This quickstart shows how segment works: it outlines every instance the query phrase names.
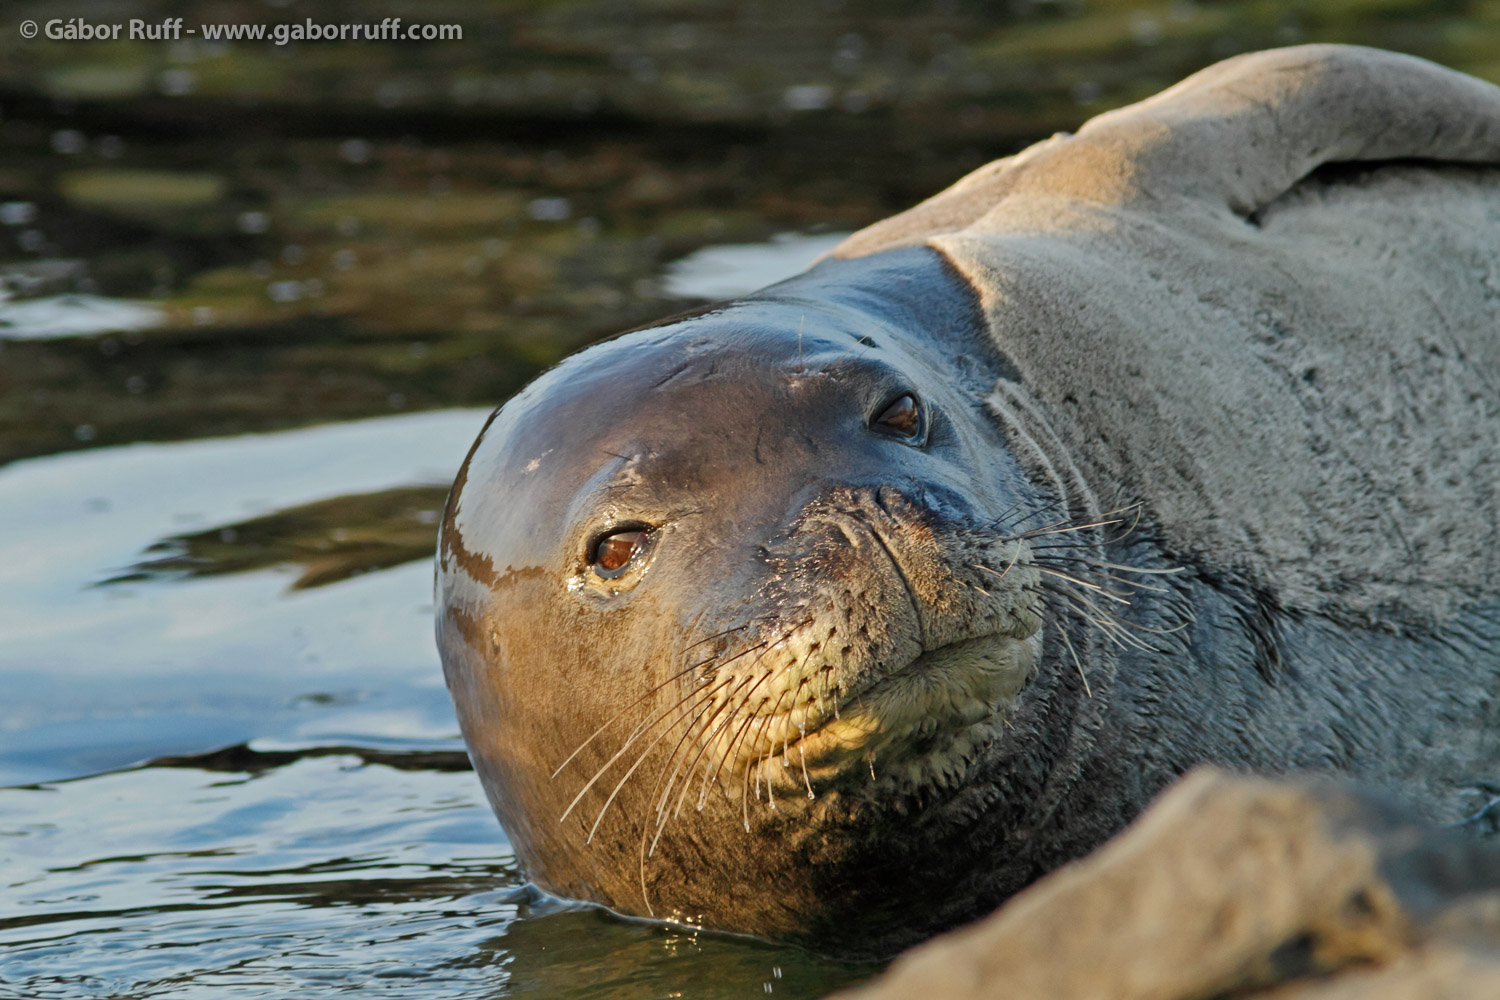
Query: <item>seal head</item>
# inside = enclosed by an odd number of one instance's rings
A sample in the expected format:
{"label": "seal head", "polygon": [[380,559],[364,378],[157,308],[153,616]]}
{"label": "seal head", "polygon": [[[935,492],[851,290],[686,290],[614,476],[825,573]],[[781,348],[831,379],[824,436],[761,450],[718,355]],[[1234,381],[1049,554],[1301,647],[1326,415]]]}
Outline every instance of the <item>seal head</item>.
{"label": "seal head", "polygon": [[[981,814],[1031,813],[1064,739],[1016,748],[1007,728],[1068,727],[1075,678],[1049,679],[1032,706],[1023,704],[1045,647],[1039,567],[1025,516],[1050,505],[1001,443],[974,386],[993,382],[995,360],[954,349],[979,345],[972,293],[931,250],[883,254],[879,266],[834,261],[757,297],[627,335],[582,352],[544,375],[495,413],[461,471],[443,524],[438,589],[445,670],[477,770],[530,876],[550,890],[635,913],[829,944],[857,925],[860,942],[843,950],[881,952],[885,933],[903,941],[995,902],[993,886],[977,895],[961,855],[986,853],[994,836],[974,825]],[[1001,786],[973,775],[1003,755],[1030,761],[1033,786],[996,809]],[[951,840],[941,870],[906,860],[927,855],[933,837]],[[947,901],[913,918],[913,902],[934,895]]]}

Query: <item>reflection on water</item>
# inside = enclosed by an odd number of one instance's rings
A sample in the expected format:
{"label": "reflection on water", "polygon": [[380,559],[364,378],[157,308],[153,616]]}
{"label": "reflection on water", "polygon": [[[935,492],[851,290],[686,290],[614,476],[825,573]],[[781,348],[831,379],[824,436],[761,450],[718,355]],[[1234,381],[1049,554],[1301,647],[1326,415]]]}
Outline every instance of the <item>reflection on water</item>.
{"label": "reflection on water", "polygon": [[94,295],[71,294],[14,302],[0,301],[0,338],[21,340],[59,338],[147,329],[162,325],[165,320],[165,312],[154,304],[116,300]]}
{"label": "reflection on water", "polygon": [[0,470],[0,664],[8,695],[0,704],[0,784],[44,780],[116,767],[161,754],[191,752],[256,738],[386,745],[453,740],[456,732],[430,637],[431,565],[419,562],[388,572],[362,575],[291,601],[284,594],[296,577],[280,570],[171,585],[147,582],[98,587],[163,539],[329,501],[330,494],[381,494],[394,488],[441,490],[486,416],[482,411],[448,411],[344,424],[274,435],[98,450],[15,463]]}
{"label": "reflection on water", "polygon": [[[25,983],[40,996],[151,995],[184,986],[286,990],[290,996],[315,983],[368,987],[462,958],[516,912],[502,900],[518,884],[506,850],[469,774],[395,770],[347,757],[306,759],[263,774],[229,774],[177,768],[144,768],[54,785],[0,792],[0,836],[5,837],[9,910],[0,921],[0,982]],[[450,925],[442,941],[427,940],[422,930],[435,921]],[[371,947],[370,960],[354,964],[338,956]]]}
{"label": "reflection on water", "polygon": [[[0,854],[6,891],[0,922],[0,995],[36,998],[309,996],[354,989],[369,997],[538,997],[752,996],[770,981],[792,995],[813,996],[865,971],[820,963],[800,953],[616,920],[527,892],[471,772],[431,768],[432,756],[388,754],[377,764],[351,754],[267,756],[284,762],[247,770],[199,769],[187,761],[35,787],[0,790]],[[257,765],[254,753],[241,753],[237,764]]]}
{"label": "reflection on water", "polygon": [[294,590],[325,585],[362,573],[430,557],[434,549],[436,529],[447,493],[447,486],[409,486],[318,501],[231,524],[173,536],[149,547],[151,557],[133,565],[128,571],[105,582],[112,584],[136,581],[159,575],[210,576],[299,563],[303,571],[291,585]]}
{"label": "reflection on water", "polygon": [[849,233],[831,233],[812,235],[786,233],[777,235],[768,243],[716,245],[704,248],[669,264],[661,284],[666,293],[682,299],[697,298],[719,300],[741,296],[793,276],[838,245]]}

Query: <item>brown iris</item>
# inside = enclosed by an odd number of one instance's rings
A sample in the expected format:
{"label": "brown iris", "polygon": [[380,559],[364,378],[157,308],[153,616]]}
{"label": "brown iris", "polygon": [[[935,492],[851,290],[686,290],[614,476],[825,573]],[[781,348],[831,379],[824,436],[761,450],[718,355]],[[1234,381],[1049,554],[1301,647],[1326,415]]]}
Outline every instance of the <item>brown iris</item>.
{"label": "brown iris", "polygon": [[911,394],[905,394],[890,403],[872,422],[878,428],[901,436],[910,437],[917,436],[921,428],[921,414],[918,402]]}
{"label": "brown iris", "polygon": [[646,544],[647,531],[637,528],[630,528],[601,536],[595,541],[589,556],[589,562],[598,574],[606,578],[617,576],[638,556]]}

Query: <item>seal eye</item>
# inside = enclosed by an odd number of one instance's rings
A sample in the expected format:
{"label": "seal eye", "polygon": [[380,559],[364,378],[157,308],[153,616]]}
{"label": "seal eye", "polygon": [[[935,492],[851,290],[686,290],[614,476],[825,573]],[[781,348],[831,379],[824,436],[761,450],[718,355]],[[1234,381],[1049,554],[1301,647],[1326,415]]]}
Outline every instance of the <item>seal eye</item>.
{"label": "seal eye", "polygon": [[638,528],[631,528],[598,537],[590,549],[589,562],[598,575],[607,579],[619,576],[640,553],[644,549],[648,535],[646,531]]}
{"label": "seal eye", "polygon": [[878,429],[904,437],[915,437],[920,433],[922,425],[920,405],[912,394],[904,394],[886,406],[871,424]]}

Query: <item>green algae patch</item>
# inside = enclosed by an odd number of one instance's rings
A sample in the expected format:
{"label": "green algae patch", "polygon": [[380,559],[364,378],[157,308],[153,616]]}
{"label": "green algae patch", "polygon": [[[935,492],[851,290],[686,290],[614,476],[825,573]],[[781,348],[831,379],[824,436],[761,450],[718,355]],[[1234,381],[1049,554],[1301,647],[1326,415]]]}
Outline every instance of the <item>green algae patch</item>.
{"label": "green algae patch", "polygon": [[224,178],[215,174],[124,168],[99,168],[71,171],[61,174],[57,180],[58,192],[74,207],[123,215],[151,217],[161,213],[176,213],[196,210],[215,205],[226,195],[227,184]]}

